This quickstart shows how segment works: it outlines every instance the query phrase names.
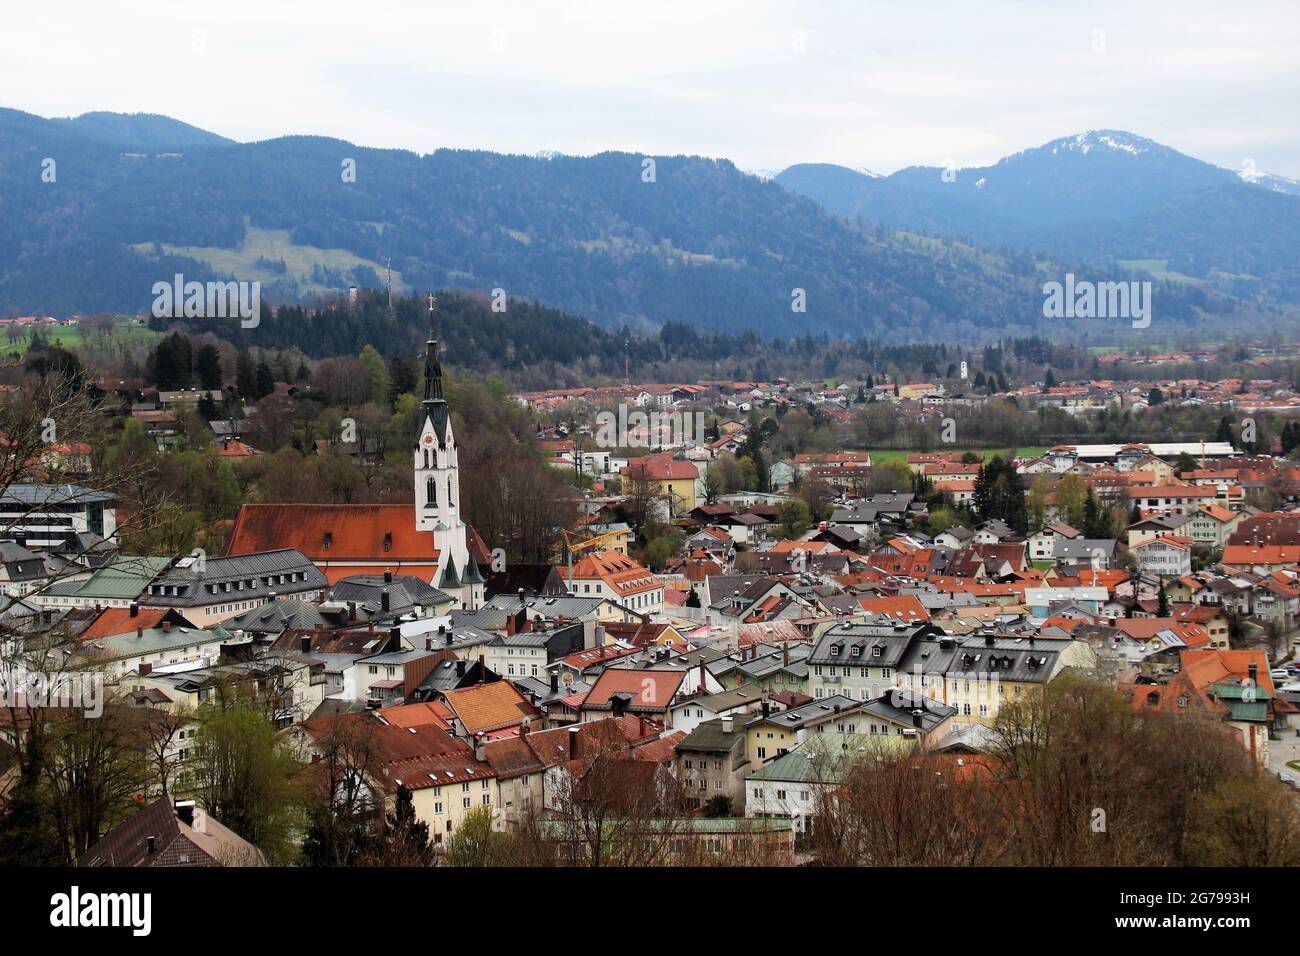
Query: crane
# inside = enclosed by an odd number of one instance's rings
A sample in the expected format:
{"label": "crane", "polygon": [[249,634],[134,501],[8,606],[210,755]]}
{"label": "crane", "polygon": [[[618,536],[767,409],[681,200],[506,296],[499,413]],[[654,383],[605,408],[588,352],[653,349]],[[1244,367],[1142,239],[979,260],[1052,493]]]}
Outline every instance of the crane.
{"label": "crane", "polygon": [[570,531],[566,529],[561,529],[564,542],[563,547],[567,554],[568,569],[571,577],[574,555],[608,545],[616,544],[626,532],[615,530],[592,536],[585,539],[581,537],[582,532]]}

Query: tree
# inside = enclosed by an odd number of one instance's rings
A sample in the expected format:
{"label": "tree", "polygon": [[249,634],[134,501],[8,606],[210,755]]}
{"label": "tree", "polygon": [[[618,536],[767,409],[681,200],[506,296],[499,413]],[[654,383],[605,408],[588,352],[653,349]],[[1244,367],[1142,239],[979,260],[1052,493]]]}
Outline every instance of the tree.
{"label": "tree", "polygon": [[1220,418],[1217,427],[1215,441],[1235,445],[1235,436],[1232,430],[1232,421],[1229,416],[1225,415]]}
{"label": "tree", "polygon": [[807,531],[810,525],[810,511],[806,502],[798,498],[783,501],[778,510],[778,516],[779,530],[782,537],[788,539],[798,539]]}
{"label": "tree", "polygon": [[82,854],[108,829],[133,809],[133,797],[147,785],[150,768],[140,745],[140,714],[125,705],[110,703],[98,715],[76,709],[51,725],[43,766],[47,796],[56,833],[69,863]]}
{"label": "tree", "polygon": [[469,811],[449,839],[445,862],[449,866],[472,867],[504,866],[509,860],[511,839],[509,835],[494,828],[492,807],[478,806]]}
{"label": "tree", "polygon": [[297,762],[276,736],[275,728],[250,701],[238,700],[223,709],[213,709],[203,715],[182,785],[192,790],[213,817],[263,851],[269,861],[278,865],[293,858],[292,833],[301,826],[302,795],[297,780]]}
{"label": "tree", "polygon": [[383,403],[389,400],[390,380],[388,370],[381,355],[372,344],[368,343],[362,348],[359,358],[370,376],[370,386],[369,401],[377,403]]}
{"label": "tree", "polygon": [[1283,785],[1259,773],[1220,781],[1211,791],[1200,796],[1191,809],[1187,842],[1187,863],[1196,866],[1249,866],[1292,867],[1300,865],[1300,815],[1295,796]]}
{"label": "tree", "polygon": [[246,348],[239,352],[236,362],[236,385],[239,395],[246,400],[252,400],[257,398],[257,378],[256,367],[251,354]]}
{"label": "tree", "polygon": [[431,866],[435,860],[430,838],[428,824],[416,817],[411,790],[399,783],[396,793],[393,810],[386,816],[384,829],[368,843],[362,858],[367,865],[388,866]]}
{"label": "tree", "polygon": [[195,355],[195,374],[202,389],[209,391],[223,389],[223,376],[220,359],[220,353],[217,347],[210,343],[205,343],[199,347]]}
{"label": "tree", "polygon": [[159,707],[148,707],[143,713],[141,723],[146,758],[150,761],[153,780],[165,795],[169,793],[180,765],[178,750],[174,745],[182,730],[194,722],[194,715],[191,708],[181,707],[170,709]]}

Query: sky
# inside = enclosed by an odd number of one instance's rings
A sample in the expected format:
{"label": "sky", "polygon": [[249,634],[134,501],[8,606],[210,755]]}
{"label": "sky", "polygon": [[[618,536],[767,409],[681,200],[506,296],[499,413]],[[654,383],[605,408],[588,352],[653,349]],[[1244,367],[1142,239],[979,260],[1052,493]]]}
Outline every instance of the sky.
{"label": "sky", "polygon": [[775,172],[797,162],[828,162],[885,173],[910,165],[973,166],[1086,129],[1125,129],[1210,162],[1300,177],[1300,0],[1222,3],[1199,0],[1024,0],[797,2],[710,0],[537,0],[530,2],[407,0],[121,0],[55,0],[0,12],[0,104],[45,116],[70,116],[93,110],[161,113],[244,142],[294,133],[332,136],[363,145],[430,152],[440,147],[587,154],[606,150],[727,157],[743,169]]}

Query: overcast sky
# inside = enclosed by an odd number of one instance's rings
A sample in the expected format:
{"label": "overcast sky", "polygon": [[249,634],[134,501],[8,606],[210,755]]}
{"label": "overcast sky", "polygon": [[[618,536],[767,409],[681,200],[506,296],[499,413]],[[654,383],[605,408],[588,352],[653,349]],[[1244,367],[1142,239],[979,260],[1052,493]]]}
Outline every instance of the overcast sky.
{"label": "overcast sky", "polygon": [[1130,130],[1216,164],[1235,167],[1250,159],[1261,169],[1300,178],[1300,1],[1222,3],[1182,0],[1087,3],[1078,0],[747,3],[718,0],[398,2],[394,0],[125,0],[116,3],[71,1],[8,7],[0,34],[0,104],[52,117],[95,110],[162,113],[242,141],[304,132],[424,152],[447,146],[530,153],[545,149],[581,154],[607,149],[729,157],[744,169],[778,170],[798,161],[832,162],[886,173],[907,165],[975,165],[1091,127]]}

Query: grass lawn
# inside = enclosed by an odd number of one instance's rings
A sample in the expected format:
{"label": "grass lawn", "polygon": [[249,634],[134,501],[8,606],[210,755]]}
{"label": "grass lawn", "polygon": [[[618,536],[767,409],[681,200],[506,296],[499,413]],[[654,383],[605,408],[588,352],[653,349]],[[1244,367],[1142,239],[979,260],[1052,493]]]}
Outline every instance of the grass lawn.
{"label": "grass lawn", "polygon": [[[162,334],[141,326],[117,326],[113,331],[109,342],[116,346],[152,346]],[[83,350],[87,348],[87,342],[80,329],[74,326],[55,326],[40,328],[42,336],[52,344],[72,350]],[[31,340],[30,332],[12,340],[6,333],[0,333],[0,355],[26,352]],[[90,347],[93,352],[100,340],[96,334],[92,340]]]}
{"label": "grass lawn", "polygon": [[[907,456],[916,451],[884,449],[886,450],[870,450],[872,465],[879,465],[892,460],[902,460],[905,464]],[[984,449],[960,449],[942,447],[933,449],[928,453],[941,453],[948,452],[963,453],[969,450],[983,453],[986,461],[994,455],[1003,455],[1008,451],[1007,447]],[[1041,455],[1048,449],[1044,446],[1032,446],[1030,447],[1018,447],[1014,449],[1015,457],[1027,457]]]}
{"label": "grass lawn", "polygon": [[1300,760],[1296,760],[1287,762],[1286,766],[1296,771],[1300,772]]}
{"label": "grass lawn", "polygon": [[[169,254],[189,257],[206,263],[218,274],[236,276],[247,281],[260,281],[267,284],[280,280],[295,281],[301,291],[330,291],[325,287],[312,283],[311,278],[315,266],[337,271],[347,271],[359,266],[367,266],[382,278],[385,274],[385,266],[373,260],[367,260],[343,249],[327,249],[295,244],[287,230],[275,230],[246,226],[245,238],[238,248],[207,247],[162,245],[163,250]],[[284,262],[286,271],[282,274],[258,264],[261,259]],[[400,272],[395,270],[392,274],[393,289],[402,291],[406,286]],[[149,256],[154,248],[150,242],[133,247]]]}

